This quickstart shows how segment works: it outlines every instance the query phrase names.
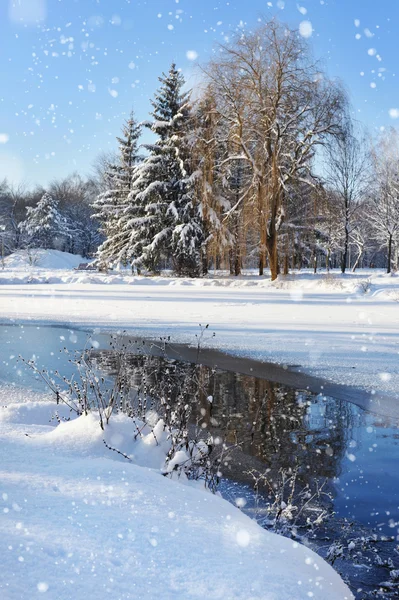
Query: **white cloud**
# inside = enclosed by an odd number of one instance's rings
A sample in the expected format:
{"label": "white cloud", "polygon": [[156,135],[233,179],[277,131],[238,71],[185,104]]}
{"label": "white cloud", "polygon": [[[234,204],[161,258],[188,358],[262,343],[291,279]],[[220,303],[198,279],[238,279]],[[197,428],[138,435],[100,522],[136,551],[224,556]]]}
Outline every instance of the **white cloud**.
{"label": "white cloud", "polygon": [[313,28],[311,22],[305,20],[300,23],[299,28],[299,32],[301,36],[305,38],[309,38],[311,37],[313,32]]}

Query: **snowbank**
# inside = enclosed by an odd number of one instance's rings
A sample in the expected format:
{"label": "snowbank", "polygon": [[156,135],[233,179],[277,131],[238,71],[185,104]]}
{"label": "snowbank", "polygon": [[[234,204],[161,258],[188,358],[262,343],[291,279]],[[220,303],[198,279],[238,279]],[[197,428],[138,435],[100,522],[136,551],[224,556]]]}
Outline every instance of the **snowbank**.
{"label": "snowbank", "polygon": [[76,268],[81,262],[88,262],[87,259],[83,259],[80,255],[76,255],[56,250],[31,249],[29,250],[21,250],[12,254],[5,258],[5,271],[30,271],[38,269],[55,270],[68,270]]}
{"label": "snowbank", "polygon": [[[142,468],[106,449],[102,441],[103,435],[95,417],[87,416],[55,427],[50,425],[38,402],[31,410],[31,424],[27,423],[25,403],[13,403],[11,398],[7,408],[0,408],[0,479],[1,483],[0,544],[2,563],[0,574],[0,597],[5,600],[36,599],[46,597],[55,600],[161,599],[280,600],[345,600],[353,597],[336,572],[311,550],[290,540],[265,531],[236,508],[220,498],[191,485],[184,485],[161,476],[157,469],[148,469],[153,451],[141,449]],[[125,418],[115,419],[105,434],[107,440],[130,448],[130,455],[136,455]]]}

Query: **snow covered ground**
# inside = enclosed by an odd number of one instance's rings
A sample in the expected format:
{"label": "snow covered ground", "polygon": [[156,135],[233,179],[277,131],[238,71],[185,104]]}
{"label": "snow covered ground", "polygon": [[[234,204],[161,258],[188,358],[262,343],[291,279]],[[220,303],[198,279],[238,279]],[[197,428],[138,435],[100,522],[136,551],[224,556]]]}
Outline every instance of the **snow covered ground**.
{"label": "snow covered ground", "polygon": [[10,272],[28,273],[32,270],[38,269],[40,272],[44,270],[68,270],[76,268],[81,263],[90,262],[80,256],[56,250],[32,249],[27,250],[21,250],[9,256],[4,259],[4,268],[5,272]]}
{"label": "snow covered ground", "polygon": [[[311,550],[288,539],[265,531],[233,505],[201,488],[199,483],[182,483],[163,477],[159,470],[162,460],[157,447],[148,440],[133,442],[132,422],[124,415],[116,416],[103,433],[99,426],[97,417],[92,414],[59,425],[49,424],[48,419],[56,407],[53,402],[36,394],[29,398],[10,392],[7,406],[0,407],[0,553],[1,557],[0,596],[1,600],[33,600],[44,597],[54,600],[121,600],[154,599],[287,600],[345,600],[353,597],[336,572]],[[110,444],[117,444],[133,458],[132,463],[105,448],[103,438]]]}
{"label": "snow covered ground", "polygon": [[227,352],[292,366],[334,382],[387,393],[399,398],[399,275],[388,276],[379,270],[360,270],[354,274],[315,274],[305,270],[272,283],[267,279],[251,274],[236,278],[220,274],[201,279],[178,279],[171,277],[144,278],[116,272],[105,274],[65,270],[65,261],[78,264],[84,259],[50,251],[41,257],[38,265],[32,267],[14,256],[6,258],[6,268],[0,271],[0,312],[2,321],[63,323],[108,329],[127,329],[136,335],[149,336],[170,336],[174,342],[196,343],[200,324],[209,324],[209,329],[202,340],[204,346],[219,348]]}
{"label": "snow covered ground", "polygon": [[[160,474],[162,459],[159,449],[132,440],[131,426],[122,415],[111,420],[111,426],[103,433],[92,415],[57,426],[51,419],[55,406],[40,390],[17,389],[18,377],[4,348],[4,373],[13,372],[8,385],[0,387],[0,550],[3,565],[0,574],[0,598],[6,600],[47,597],[55,600],[188,598],[287,600],[314,598],[340,600],[353,597],[332,568],[305,547],[265,531],[235,507],[193,484],[171,481]],[[2,322],[67,324],[100,330],[127,330],[141,336],[170,336],[174,341],[196,343],[200,325],[210,324],[200,343],[232,353],[290,365],[340,383],[366,387],[399,396],[399,278],[374,271],[328,276],[304,272],[274,282],[251,273],[237,279],[220,273],[200,280],[165,277],[144,278],[122,273],[103,274],[73,270],[83,259],[53,251],[40,254],[36,265],[27,264],[24,256],[10,257],[0,275],[0,312]],[[130,463],[104,446],[103,437],[133,458]],[[37,348],[43,359],[49,349]]]}

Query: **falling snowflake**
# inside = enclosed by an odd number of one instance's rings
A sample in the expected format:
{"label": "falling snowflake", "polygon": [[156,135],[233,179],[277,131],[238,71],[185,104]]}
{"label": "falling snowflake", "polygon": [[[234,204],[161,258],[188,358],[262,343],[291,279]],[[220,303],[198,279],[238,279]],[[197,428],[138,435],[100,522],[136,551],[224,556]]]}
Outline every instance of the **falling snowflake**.
{"label": "falling snowflake", "polygon": [[186,56],[188,60],[194,61],[198,58],[198,54],[196,51],[192,50],[188,50],[186,53]]}
{"label": "falling snowflake", "polygon": [[311,37],[313,33],[313,29],[312,25],[310,21],[305,20],[300,23],[299,28],[299,32],[301,36],[305,38],[309,38]]}

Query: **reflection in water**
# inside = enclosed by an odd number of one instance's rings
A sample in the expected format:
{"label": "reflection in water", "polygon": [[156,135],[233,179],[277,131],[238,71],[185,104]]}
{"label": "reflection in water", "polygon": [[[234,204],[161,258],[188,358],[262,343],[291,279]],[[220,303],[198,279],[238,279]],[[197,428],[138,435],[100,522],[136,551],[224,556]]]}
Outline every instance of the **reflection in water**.
{"label": "reflection in water", "polygon": [[[272,473],[282,468],[287,470],[297,463],[300,467],[300,476],[304,482],[310,483],[315,479],[328,479],[333,483],[338,484],[342,475],[346,476],[348,469],[355,475],[356,457],[361,450],[363,431],[370,432],[369,420],[373,422],[372,431],[377,431],[376,426],[384,427],[386,435],[390,433],[387,423],[383,423],[352,404],[327,397],[293,389],[258,378],[159,357],[140,354],[129,354],[126,362],[126,383],[131,392],[132,401],[142,394],[155,399],[167,394],[172,402],[183,386],[192,403],[192,421],[215,437],[220,437],[229,445],[239,444],[241,451],[229,465],[225,465],[224,475],[236,479],[245,478],[244,471],[250,468],[270,469]],[[92,356],[99,368],[110,375],[116,370],[115,355],[112,351],[93,352]],[[339,497],[339,484],[334,487]],[[399,490],[391,489],[394,496]],[[395,439],[395,452],[399,448]]]}
{"label": "reflection in water", "polygon": [[[398,569],[394,536],[399,534],[399,475],[396,468],[386,468],[387,461],[399,456],[397,426],[363,411],[351,403],[292,389],[263,379],[145,354],[128,354],[125,364],[125,380],[130,392],[130,402],[135,403],[144,396],[148,399],[147,407],[156,408],[156,399],[166,395],[171,404],[183,387],[192,404],[192,425],[236,448],[224,462],[222,469],[224,478],[221,485],[222,494],[233,502],[244,496],[248,514],[263,522],[251,485],[253,479],[249,473],[253,469],[267,474],[268,482],[278,482],[279,472],[298,466],[298,488],[314,488],[317,482],[327,481],[327,490],[333,494],[333,510],[337,516],[320,529],[311,542],[324,557],[333,540],[343,540],[347,546],[349,540],[372,535],[371,526],[379,533],[390,536],[391,542],[372,542],[371,554],[376,550],[384,562]],[[361,566],[337,561],[336,565],[349,580],[357,598],[367,598],[387,576],[387,568],[370,566],[376,562],[369,552],[362,552]],[[116,370],[116,355],[111,351],[93,351],[91,357],[99,369],[111,376]],[[263,487],[264,502],[267,502],[267,490]],[[382,593],[381,598],[391,597]]]}

